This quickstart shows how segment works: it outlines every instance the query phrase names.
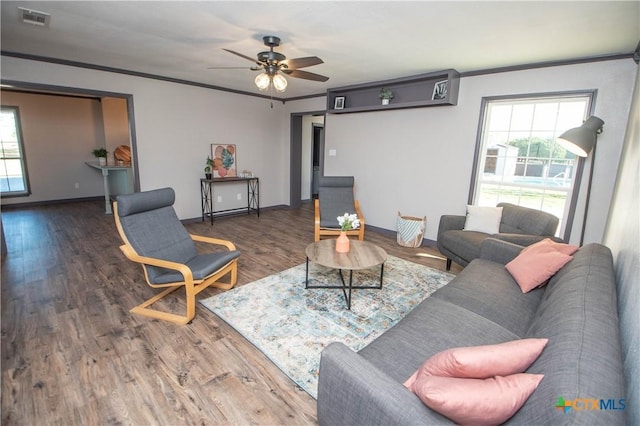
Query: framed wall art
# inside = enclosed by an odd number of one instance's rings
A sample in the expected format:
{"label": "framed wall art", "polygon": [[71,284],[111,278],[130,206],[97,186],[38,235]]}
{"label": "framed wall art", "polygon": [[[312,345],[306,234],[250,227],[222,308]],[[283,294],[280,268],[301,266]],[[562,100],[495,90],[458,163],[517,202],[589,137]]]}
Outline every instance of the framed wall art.
{"label": "framed wall art", "polygon": [[444,80],[435,83],[433,92],[432,96],[432,100],[435,100],[446,99],[447,95],[448,85],[448,80]]}
{"label": "framed wall art", "polygon": [[335,98],[334,105],[334,109],[344,109],[345,103],[345,97],[343,96],[338,96]]}
{"label": "framed wall art", "polygon": [[219,144],[211,144],[211,157],[213,161],[213,178],[237,177],[236,144],[229,144],[225,145]]}

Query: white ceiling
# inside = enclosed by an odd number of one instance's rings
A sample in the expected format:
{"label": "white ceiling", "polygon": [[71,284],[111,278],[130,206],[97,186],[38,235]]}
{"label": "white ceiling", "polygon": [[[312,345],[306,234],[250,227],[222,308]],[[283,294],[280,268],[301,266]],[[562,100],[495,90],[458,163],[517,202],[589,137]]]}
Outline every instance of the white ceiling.
{"label": "white ceiling", "polygon": [[[278,51],[290,58],[318,55],[326,63],[303,69],[330,77],[326,83],[290,78],[287,92],[276,97],[288,98],[323,93],[329,88],[418,74],[450,68],[465,72],[521,65],[632,53],[640,41],[640,1],[544,1],[473,1],[367,1],[363,2],[287,1],[202,1],[198,2],[174,1],[3,1],[1,5],[1,47],[3,51],[56,58],[192,81],[246,92],[259,93],[253,82],[256,72],[248,70],[252,63],[222,50],[227,48],[252,57],[266,49],[262,42],[263,35],[275,35],[283,39]],[[51,14],[50,26],[46,28],[22,24],[18,6]],[[247,66],[246,70],[206,69],[217,66]]]}

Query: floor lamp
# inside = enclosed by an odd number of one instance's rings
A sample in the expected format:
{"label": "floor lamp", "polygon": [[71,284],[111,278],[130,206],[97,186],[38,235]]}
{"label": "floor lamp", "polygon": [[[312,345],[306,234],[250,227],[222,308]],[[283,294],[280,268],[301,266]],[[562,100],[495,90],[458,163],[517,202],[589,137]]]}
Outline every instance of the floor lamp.
{"label": "floor lamp", "polygon": [[557,142],[569,151],[580,157],[587,157],[590,151],[593,151],[590,170],[585,207],[580,240],[580,246],[583,245],[587,216],[589,206],[592,181],[595,162],[596,147],[597,135],[602,132],[602,128],[604,124],[603,120],[595,116],[591,116],[579,127],[573,128],[566,131],[557,138]]}

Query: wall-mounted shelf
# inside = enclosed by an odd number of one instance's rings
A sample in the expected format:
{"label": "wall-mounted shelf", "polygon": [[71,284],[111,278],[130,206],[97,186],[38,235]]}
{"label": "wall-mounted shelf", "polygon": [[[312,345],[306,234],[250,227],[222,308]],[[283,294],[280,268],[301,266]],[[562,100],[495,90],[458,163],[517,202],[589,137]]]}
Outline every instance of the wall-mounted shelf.
{"label": "wall-mounted shelf", "polygon": [[[394,79],[329,89],[327,93],[327,112],[336,114],[386,110],[395,109],[453,105],[457,104],[460,77],[456,70],[450,69],[441,71]],[[392,90],[394,97],[388,105],[382,105],[379,97],[380,91],[383,87]],[[446,84],[446,93],[440,92],[434,96],[434,89],[438,83],[440,89]],[[343,109],[336,108],[336,98],[343,98]]]}

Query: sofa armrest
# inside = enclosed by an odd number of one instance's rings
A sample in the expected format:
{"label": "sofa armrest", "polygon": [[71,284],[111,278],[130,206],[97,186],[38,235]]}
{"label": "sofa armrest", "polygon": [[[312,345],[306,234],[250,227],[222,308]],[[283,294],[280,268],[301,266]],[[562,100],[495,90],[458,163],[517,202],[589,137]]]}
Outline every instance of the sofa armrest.
{"label": "sofa armrest", "polygon": [[510,233],[498,233],[496,234],[492,234],[491,237],[497,239],[519,245],[525,247],[533,244],[543,240],[544,239],[549,238],[557,242],[564,242],[563,240],[554,236],[547,236],[533,235]]}
{"label": "sofa armrest", "polygon": [[490,237],[484,240],[481,244],[480,251],[480,258],[505,265],[518,256],[518,255],[524,247],[516,244]]}
{"label": "sofa armrest", "polygon": [[332,343],[322,351],[320,364],[317,403],[317,417],[320,425],[401,425],[424,424],[452,424],[449,420],[426,407],[417,396],[348,347],[341,343]]}
{"label": "sofa armrest", "polygon": [[444,232],[451,230],[463,230],[465,224],[466,216],[458,215],[442,215],[440,218],[438,232],[438,240],[440,235]]}

